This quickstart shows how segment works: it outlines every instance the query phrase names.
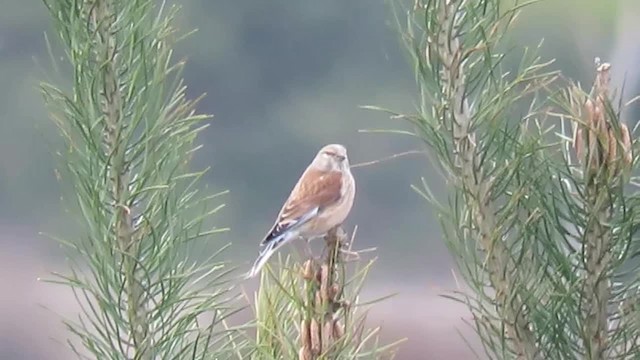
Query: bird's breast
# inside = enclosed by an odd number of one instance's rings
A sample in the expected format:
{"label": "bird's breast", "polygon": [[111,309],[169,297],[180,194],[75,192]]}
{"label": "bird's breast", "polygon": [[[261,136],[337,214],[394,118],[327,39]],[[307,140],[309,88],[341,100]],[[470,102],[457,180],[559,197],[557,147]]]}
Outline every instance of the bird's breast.
{"label": "bird's breast", "polygon": [[340,197],[336,202],[322,209],[313,220],[306,225],[301,232],[303,236],[321,236],[325,234],[330,230],[335,227],[342,224],[346,219],[352,208],[355,196],[355,182],[350,172],[346,172],[343,177],[342,184],[340,191]]}
{"label": "bird's breast", "polygon": [[346,172],[342,182],[341,191],[341,196],[334,206],[328,207],[324,213],[330,228],[340,224],[345,221],[352,208],[355,196],[355,182],[350,172]]}

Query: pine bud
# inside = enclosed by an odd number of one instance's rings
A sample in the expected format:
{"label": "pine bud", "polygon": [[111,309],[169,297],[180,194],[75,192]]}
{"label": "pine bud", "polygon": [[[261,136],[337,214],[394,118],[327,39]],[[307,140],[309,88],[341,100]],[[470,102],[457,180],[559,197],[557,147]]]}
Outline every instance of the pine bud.
{"label": "pine bud", "polygon": [[321,330],[319,325],[315,318],[311,320],[310,327],[310,331],[311,349],[312,353],[316,355],[320,354],[322,348],[321,339]]}
{"label": "pine bud", "polygon": [[626,124],[621,124],[621,136],[622,148],[624,152],[623,159],[625,165],[628,166],[632,165],[633,157],[629,130]]}

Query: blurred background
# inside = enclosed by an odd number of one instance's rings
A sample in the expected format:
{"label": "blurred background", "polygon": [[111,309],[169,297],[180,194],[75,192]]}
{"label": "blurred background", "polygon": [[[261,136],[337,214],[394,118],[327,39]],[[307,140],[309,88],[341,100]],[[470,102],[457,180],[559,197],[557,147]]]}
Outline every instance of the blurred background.
{"label": "blurred background", "polygon": [[[360,129],[403,128],[404,124],[388,119],[383,114],[359,109],[359,105],[373,104],[405,112],[413,112],[416,95],[413,74],[395,30],[390,7],[384,0],[306,0],[292,1],[184,0],[178,26],[184,31],[196,28],[200,30],[177,46],[176,57],[189,59],[185,75],[191,97],[208,93],[198,110],[216,116],[198,141],[204,146],[195,159],[195,167],[213,166],[205,181],[215,191],[230,190],[223,200],[227,205],[215,220],[215,225],[232,229],[213,240],[233,244],[227,256],[247,269],[257,253],[257,246],[304,167],[323,144],[337,142],[347,145],[352,164],[422,147],[415,139],[394,135],[358,133]],[[54,38],[45,6],[39,1],[0,0],[0,193],[0,359],[67,359],[72,355],[62,344],[66,336],[60,316],[73,317],[78,310],[68,289],[36,281],[52,271],[67,269],[58,244],[39,233],[70,234],[76,225],[62,207],[60,185],[55,181],[53,155],[58,136],[46,113],[37,87],[48,65],[44,33]],[[464,308],[438,296],[456,287],[449,255],[442,243],[439,228],[430,208],[409,187],[424,177],[439,190],[445,190],[425,157],[410,156],[353,170],[359,189],[354,209],[346,224],[349,231],[358,225],[356,247],[377,247],[379,258],[362,296],[367,298],[394,293],[399,294],[373,308],[369,321],[372,326],[381,325],[386,340],[408,337],[398,359],[467,359],[473,357],[458,332],[470,334],[464,321],[470,319]],[[553,67],[589,86],[593,77],[593,59],[597,56],[613,64],[614,81],[620,85],[626,76],[626,94],[637,94],[640,53],[636,34],[640,33],[640,3],[633,0],[558,0],[542,2],[527,9],[521,16],[511,41],[518,46],[534,46],[544,37],[542,57],[558,59]]]}

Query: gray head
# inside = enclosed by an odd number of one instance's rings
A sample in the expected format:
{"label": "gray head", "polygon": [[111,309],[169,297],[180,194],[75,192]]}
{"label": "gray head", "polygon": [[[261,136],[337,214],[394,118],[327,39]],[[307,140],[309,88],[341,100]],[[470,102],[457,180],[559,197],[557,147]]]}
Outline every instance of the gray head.
{"label": "gray head", "polygon": [[326,171],[345,171],[349,169],[349,163],[346,149],[343,145],[337,144],[329,144],[320,149],[313,161],[311,165],[315,168]]}

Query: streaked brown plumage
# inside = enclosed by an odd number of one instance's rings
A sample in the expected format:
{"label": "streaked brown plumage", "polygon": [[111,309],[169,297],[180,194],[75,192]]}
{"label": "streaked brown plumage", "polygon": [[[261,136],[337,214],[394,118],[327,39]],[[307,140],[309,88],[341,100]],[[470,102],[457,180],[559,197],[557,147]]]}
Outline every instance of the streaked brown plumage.
{"label": "streaked brown plumage", "polygon": [[263,248],[247,277],[252,277],[256,275],[271,255],[283,245],[296,238],[300,237],[309,240],[322,236],[335,227],[342,224],[348,215],[352,207],[355,195],[355,182],[350,171],[346,148],[338,144],[330,144],[321,149],[299,179],[280,211],[275,223],[260,244]]}

